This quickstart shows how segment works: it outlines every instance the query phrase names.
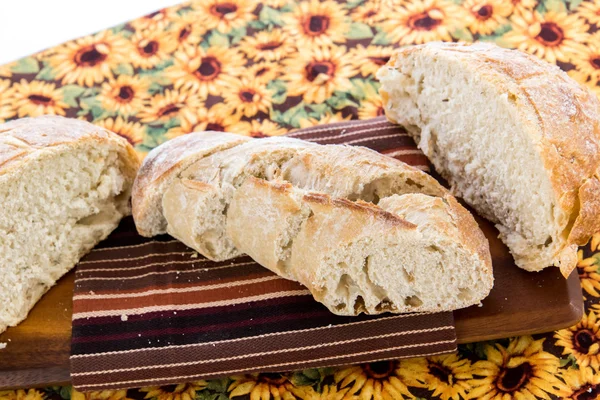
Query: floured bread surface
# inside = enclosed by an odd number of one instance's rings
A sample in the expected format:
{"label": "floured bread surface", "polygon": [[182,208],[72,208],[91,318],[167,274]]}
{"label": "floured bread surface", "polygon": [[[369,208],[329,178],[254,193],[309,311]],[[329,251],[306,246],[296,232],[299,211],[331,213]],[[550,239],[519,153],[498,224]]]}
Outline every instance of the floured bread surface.
{"label": "floured bread surface", "polygon": [[309,288],[315,299],[323,303],[335,314],[350,315],[365,313],[433,311],[452,310],[476,304],[488,294],[493,284],[489,254],[486,241],[478,235],[478,228],[472,217],[449,196],[435,197],[422,194],[394,195],[381,200],[378,207],[371,203],[334,198],[326,194],[300,190],[285,182],[249,178],[235,193],[227,213],[227,233],[237,248],[245,252],[262,265],[282,276],[299,282]]}
{"label": "floured bread surface", "polygon": [[123,216],[130,214],[129,199],[132,185],[139,162],[133,149],[123,138],[85,122],[58,117],[41,117],[33,119],[23,119],[0,125],[0,268],[2,272],[0,282],[0,332],[22,321],[38,299],[87,252],[115,228]]}
{"label": "floured bread surface", "polygon": [[461,197],[479,213],[497,224],[501,239],[507,244],[519,267],[533,272],[555,264],[566,277],[576,265],[577,245],[585,244],[593,233],[600,229],[600,182],[596,173],[600,162],[599,102],[595,96],[581,87],[557,67],[525,54],[487,44],[471,45],[431,43],[402,49],[377,74],[381,84],[381,93],[388,119],[405,126],[438,171],[451,185],[453,193]]}

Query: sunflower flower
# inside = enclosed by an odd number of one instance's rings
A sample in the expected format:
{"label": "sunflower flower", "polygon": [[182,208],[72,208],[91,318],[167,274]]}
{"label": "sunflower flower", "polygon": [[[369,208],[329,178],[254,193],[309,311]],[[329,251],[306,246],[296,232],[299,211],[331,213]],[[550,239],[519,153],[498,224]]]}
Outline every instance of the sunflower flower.
{"label": "sunflower flower", "polygon": [[274,373],[262,373],[258,374],[249,374],[230,377],[233,381],[228,388],[230,398],[246,395],[251,399],[263,400],[278,399],[292,400],[298,398],[303,399],[308,398],[312,391],[310,387],[296,387],[285,375]]}
{"label": "sunflower flower", "polygon": [[471,13],[472,17],[467,27],[475,34],[488,35],[492,33],[498,28],[508,22],[507,17],[511,14],[513,7],[511,3],[503,0],[467,0],[461,5]]}
{"label": "sunflower flower", "polygon": [[197,11],[195,14],[197,18],[197,23],[201,24],[207,29],[215,29],[222,33],[227,33],[236,28],[241,28],[257,17],[252,13],[258,4],[256,0],[198,0],[191,3],[192,8]]}
{"label": "sunflower flower", "polygon": [[283,69],[280,63],[272,62],[266,62],[262,62],[256,63],[251,66],[247,69],[247,73],[242,74],[242,76],[246,76],[259,82],[266,83],[281,77],[283,73]]}
{"label": "sunflower flower", "polygon": [[172,39],[171,40],[177,43],[178,49],[180,49],[186,46],[197,46],[202,40],[203,35],[205,34],[207,29],[204,25],[197,23],[197,15],[193,12],[188,12],[182,15],[178,15],[173,19],[171,24],[168,29]]}
{"label": "sunflower flower", "polygon": [[349,78],[355,75],[356,71],[352,64],[351,55],[346,52],[346,46],[338,47],[319,47],[302,50],[297,57],[284,60],[287,73],[281,78],[288,82],[288,96],[302,96],[304,101],[308,103],[322,103],[330,97],[335,90],[345,90],[351,87]]}
{"label": "sunflower flower", "polygon": [[170,35],[165,35],[164,32],[156,30],[146,30],[137,32],[130,38],[134,49],[130,54],[131,63],[136,67],[144,69],[150,69],[168,58],[178,45],[177,41]]}
{"label": "sunflower flower", "polygon": [[240,81],[233,84],[223,94],[226,104],[236,111],[247,117],[253,116],[259,112],[268,113],[271,105],[271,93],[264,85],[254,80],[243,78]]}
{"label": "sunflower flower", "polygon": [[344,117],[341,112],[339,112],[334,114],[330,113],[317,118],[310,117],[305,119],[301,119],[299,122],[300,128],[306,128],[311,127],[317,125],[329,124],[338,122],[342,122],[346,121],[351,120],[351,115]]}
{"label": "sunflower flower", "polygon": [[135,30],[156,29],[164,29],[169,23],[171,21],[177,18],[177,8],[173,7],[161,9],[136,19],[130,22],[130,24]]}
{"label": "sunflower flower", "polygon": [[145,134],[145,126],[137,122],[128,121],[120,116],[113,118],[109,118],[93,122],[94,124],[117,134],[123,137],[133,146],[134,146],[142,142]]}
{"label": "sunflower flower", "polygon": [[588,314],[583,316],[582,320],[577,324],[569,328],[556,331],[554,335],[556,339],[556,345],[564,348],[562,355],[572,355],[577,361],[579,367],[583,367],[590,366],[596,370],[600,367],[600,340],[599,323],[597,319],[596,311],[590,310]]}
{"label": "sunflower flower", "polygon": [[389,60],[394,51],[390,46],[382,46],[370,45],[365,47],[359,44],[356,47],[350,50],[351,58],[351,63],[353,67],[359,70],[364,77],[370,77],[374,76],[381,66],[385,65]]}
{"label": "sunflower flower", "polygon": [[140,391],[146,393],[145,399],[164,400],[195,400],[197,391],[201,390],[208,385],[206,381],[196,381],[198,382],[193,382],[174,385],[155,387],[149,387],[141,388]]}
{"label": "sunflower flower", "polygon": [[575,12],[578,16],[583,18],[587,20],[590,24],[596,24],[596,25],[600,23],[600,0],[592,0],[590,1],[581,2],[577,8],[576,8]]}
{"label": "sunflower flower", "polygon": [[10,104],[12,96],[14,90],[11,86],[11,81],[7,79],[5,80],[0,79],[0,122],[3,122],[8,119],[13,117],[17,113]]}
{"label": "sunflower flower", "polygon": [[174,65],[169,67],[165,71],[165,77],[171,79],[175,88],[185,92],[190,91],[198,93],[201,98],[206,98],[208,94],[215,95],[221,95],[225,86],[226,87],[237,81],[245,63],[245,59],[238,50],[218,47],[210,47],[206,50],[201,47],[188,47],[183,50],[175,52]]}
{"label": "sunflower flower", "polygon": [[279,61],[295,51],[295,47],[287,34],[280,29],[277,28],[270,31],[263,31],[259,32],[254,36],[247,36],[241,40],[240,47],[247,56],[255,61],[265,60],[268,61]]}
{"label": "sunflower flower", "polygon": [[235,113],[230,107],[222,103],[220,103],[213,106],[209,109],[203,107],[199,109],[193,120],[182,120],[180,126],[172,128],[167,132],[167,138],[171,139],[178,136],[192,132],[209,131],[229,132],[233,126],[239,122],[241,117],[239,113]]}
{"label": "sunflower flower", "polygon": [[288,13],[283,16],[284,28],[294,39],[299,48],[306,47],[329,45],[336,43],[344,43],[346,39],[344,35],[350,26],[347,16],[347,12],[342,5],[332,0],[318,1],[320,0],[310,0],[296,3],[292,12]]}
{"label": "sunflower flower", "polygon": [[44,400],[45,394],[35,389],[19,389],[21,390],[16,390],[0,391],[0,400]]}
{"label": "sunflower flower", "polygon": [[583,259],[583,251],[579,249],[578,256],[577,269],[582,287],[588,294],[594,297],[600,297],[600,293],[598,292],[600,289],[600,275],[597,270],[600,268],[600,261],[599,263],[600,254],[597,253],[590,257]]}
{"label": "sunflower flower", "polygon": [[584,53],[585,47],[582,43],[588,40],[589,36],[588,31],[589,27],[584,20],[576,15],[550,11],[543,15],[535,11],[511,16],[513,29],[502,36],[497,42],[503,46],[514,48],[533,54],[553,64],[559,61],[567,63],[570,59],[580,57]]}
{"label": "sunflower flower", "polygon": [[534,400],[538,397],[549,399],[549,394],[558,395],[565,385],[557,378],[559,359],[555,356],[543,350],[543,339],[535,340],[530,336],[524,336],[511,339],[507,348],[497,343],[493,346],[489,345],[485,347],[486,360],[481,360],[474,363],[472,367],[471,374],[483,377],[470,380],[473,389],[469,391],[470,398],[493,400],[501,400],[511,398]]}
{"label": "sunflower flower", "polygon": [[[351,395],[355,394],[361,399],[372,399],[376,400],[391,399],[402,399],[404,395],[410,398],[415,398],[408,389],[405,379],[402,374],[404,370],[404,360],[395,360],[391,361],[384,361],[347,367],[339,370],[334,374],[334,381],[340,389],[350,388],[346,394]],[[426,372],[425,367],[421,371]]]}
{"label": "sunflower flower", "polygon": [[288,131],[277,124],[267,119],[259,120],[254,119],[249,122],[247,121],[241,121],[234,125],[229,127],[229,132],[257,138],[263,137],[284,135]]}
{"label": "sunflower flower", "polygon": [[565,382],[566,386],[565,390],[560,393],[560,398],[566,400],[570,399],[574,400],[587,399],[595,399],[600,397],[600,375],[596,373],[589,367],[584,367],[582,368],[570,368],[566,370],[562,369],[561,368],[559,376]]}
{"label": "sunflower flower", "polygon": [[417,0],[409,2],[403,3],[402,7],[391,8],[387,19],[381,23],[383,30],[387,32],[392,40],[403,45],[414,44],[420,44],[435,40],[452,41],[451,32],[462,27],[470,22],[471,17],[467,11],[463,8],[459,7],[449,0]]}
{"label": "sunflower flower", "polygon": [[63,100],[62,89],[57,89],[55,84],[41,81],[28,81],[22,78],[19,83],[14,83],[12,93],[9,99],[13,109],[17,114],[19,118],[28,116],[33,117],[49,114],[50,115],[57,115],[66,116],[66,109],[70,107]]}
{"label": "sunflower flower", "polygon": [[128,57],[130,46],[129,42],[123,37],[107,30],[94,35],[88,36],[69,42],[52,50],[47,60],[54,70],[57,80],[61,80],[63,84],[69,84],[76,83],[81,86],[91,86],[113,77],[112,69]]}
{"label": "sunflower flower", "polygon": [[138,113],[137,117],[144,123],[166,122],[173,118],[179,118],[180,124],[191,123],[197,120],[197,115],[202,106],[202,102],[195,95],[174,90],[167,89],[164,94],[157,94],[152,97],[142,110]]}
{"label": "sunflower flower", "polygon": [[148,79],[141,76],[136,76],[120,75],[117,79],[106,82],[102,84],[101,91],[97,98],[101,101],[102,107],[108,110],[117,112],[126,116],[135,114],[142,108],[149,96],[148,91],[149,83]]}
{"label": "sunflower flower", "polygon": [[353,21],[360,22],[370,25],[374,25],[379,22],[385,19],[385,10],[382,5],[380,0],[368,0],[361,5],[361,6],[354,8],[350,15]]}

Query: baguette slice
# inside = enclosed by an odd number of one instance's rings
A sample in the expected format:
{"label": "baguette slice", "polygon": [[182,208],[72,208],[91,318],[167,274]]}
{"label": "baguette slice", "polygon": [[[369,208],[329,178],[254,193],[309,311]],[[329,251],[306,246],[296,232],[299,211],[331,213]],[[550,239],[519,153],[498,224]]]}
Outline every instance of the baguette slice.
{"label": "baguette slice", "polygon": [[133,181],[139,165],[138,157],[129,143],[115,134],[82,121],[50,116],[17,120],[0,125],[0,271],[0,332],[19,323],[44,293],[86,253],[107,236],[118,224],[122,217],[130,214],[129,198]]}
{"label": "baguette slice", "polygon": [[167,224],[162,211],[162,198],[166,189],[179,175],[183,171],[195,162],[216,152],[230,148],[246,142],[250,138],[228,133],[219,133],[208,131],[187,134],[173,139],[152,150],[145,159],[135,180],[133,188],[132,206],[137,230],[143,236],[150,237],[166,233]]}
{"label": "baguette slice", "polygon": [[355,202],[341,198],[332,198],[326,194],[305,191],[295,188],[288,182],[271,182],[251,177],[235,192],[227,214],[227,233],[236,247],[264,266],[283,277],[300,282],[308,288],[316,299],[338,315],[376,314],[384,312],[407,312],[452,310],[476,304],[488,294],[493,284],[490,256],[485,239],[477,233],[479,229],[472,217],[448,193],[443,197],[434,197],[422,194],[393,195],[380,201],[381,207],[359,200]]}
{"label": "baguette slice", "polygon": [[566,278],[577,263],[577,246],[586,244],[593,233],[600,230],[600,182],[598,172],[600,164],[600,136],[599,101],[590,91],[581,87],[557,67],[515,50],[503,49],[491,44],[455,44],[430,43],[401,49],[378,74],[385,111],[389,120],[404,126],[443,177],[448,180],[454,194],[461,197],[481,215],[496,223],[501,239],[507,244],[518,266],[530,271],[538,271],[548,266],[558,266]]}

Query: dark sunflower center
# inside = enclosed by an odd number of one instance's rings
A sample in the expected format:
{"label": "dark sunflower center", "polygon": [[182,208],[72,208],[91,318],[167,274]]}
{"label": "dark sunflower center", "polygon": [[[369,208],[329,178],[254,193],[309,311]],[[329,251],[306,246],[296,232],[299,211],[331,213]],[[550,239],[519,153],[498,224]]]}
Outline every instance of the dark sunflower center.
{"label": "dark sunflower center", "polygon": [[389,61],[390,57],[389,56],[387,57],[368,57],[370,61],[380,66],[384,65]]}
{"label": "dark sunflower center", "polygon": [[599,385],[583,385],[578,391],[574,392],[571,398],[578,400],[596,400],[600,395],[600,389]]}
{"label": "dark sunflower center", "polygon": [[390,376],[396,370],[398,366],[396,361],[381,361],[363,365],[363,368],[366,374],[370,377],[376,379],[384,379]]}
{"label": "dark sunflower center", "polygon": [[35,104],[40,105],[48,105],[52,103],[53,102],[52,98],[46,96],[34,94],[28,96],[28,99]]}
{"label": "dark sunflower center", "polygon": [[258,44],[257,47],[260,50],[266,51],[269,50],[273,50],[281,46],[282,43],[281,42],[271,41],[270,42]]}
{"label": "dark sunflower center", "polygon": [[573,337],[573,344],[576,349],[580,352],[584,354],[588,353],[589,349],[597,340],[594,334],[590,330],[586,329],[582,329],[577,331]]}
{"label": "dark sunflower center", "polygon": [[162,13],[162,10],[158,10],[160,11],[153,12],[149,14],[148,13],[145,17],[149,19],[153,19],[156,16]]}
{"label": "dark sunflower center", "polygon": [[118,96],[121,100],[126,101],[130,101],[134,96],[134,90],[129,86],[122,86],[119,90]]}
{"label": "dark sunflower center", "polygon": [[386,113],[385,112],[383,107],[379,107],[377,110],[377,116],[382,116]]}
{"label": "dark sunflower center", "polygon": [[280,385],[284,383],[285,383],[287,378],[278,373],[261,373],[258,377],[258,381],[268,383],[272,385]]}
{"label": "dark sunflower center", "polygon": [[597,55],[590,59],[590,64],[596,69],[600,69],[600,56]]}
{"label": "dark sunflower center", "polygon": [[364,14],[364,18],[369,18],[375,16],[377,13],[378,12],[374,10],[370,10],[368,11]]}
{"label": "dark sunflower center", "polygon": [[150,41],[143,47],[139,48],[141,54],[146,57],[154,55],[158,50],[159,46],[158,42],[154,41]]}
{"label": "dark sunflower center", "polygon": [[487,4],[480,7],[476,14],[477,19],[484,20],[485,20],[489,19],[492,15],[493,11],[493,7],[491,5]]}
{"label": "dark sunflower center", "polygon": [[221,124],[215,123],[208,123],[206,129],[208,131],[217,131],[222,132],[225,130],[223,126]]}
{"label": "dark sunflower center", "polygon": [[552,22],[546,22],[541,24],[541,29],[536,39],[547,46],[557,46],[563,41],[564,37],[564,33],[561,27],[556,24]]}
{"label": "dark sunflower center", "polygon": [[244,102],[253,102],[254,95],[257,94],[252,90],[244,90],[239,93],[239,95],[240,99]]}
{"label": "dark sunflower center", "polygon": [[525,362],[518,366],[513,368],[506,368],[502,369],[496,382],[496,386],[500,391],[508,393],[514,392],[518,390],[527,383],[531,376],[533,369],[529,363]]}
{"label": "dark sunflower center", "polygon": [[169,393],[173,393],[177,387],[177,385],[168,385],[164,386],[161,386],[160,389],[164,392]]}
{"label": "dark sunflower center", "polygon": [[179,41],[183,41],[190,35],[191,31],[191,27],[188,25],[187,25],[180,30],[178,37]]}
{"label": "dark sunflower center", "polygon": [[324,74],[330,77],[334,76],[335,70],[335,65],[328,61],[318,61],[309,63],[306,67],[306,75],[308,80],[312,82],[316,79],[319,74]]}
{"label": "dark sunflower center", "polygon": [[431,17],[427,11],[423,13],[417,14],[409,18],[408,23],[409,27],[415,30],[433,30],[442,23],[442,20],[436,19]]}
{"label": "dark sunflower center", "polygon": [[318,15],[314,15],[309,18],[305,20],[304,27],[304,31],[308,34],[314,36],[320,35],[324,33],[329,27],[330,21],[329,17],[325,16]]}
{"label": "dark sunflower center", "polygon": [[81,66],[88,67],[92,67],[102,62],[106,59],[106,55],[100,52],[96,49],[95,45],[90,45],[92,46],[87,46],[81,49],[76,53],[74,58],[76,63]]}
{"label": "dark sunflower center", "polygon": [[256,72],[256,76],[261,76],[267,72],[268,72],[268,69],[263,67],[263,68],[260,69]]}
{"label": "dark sunflower center", "polygon": [[204,80],[211,80],[220,74],[221,70],[221,65],[217,59],[209,56],[210,57],[203,57],[200,65],[196,71],[196,75],[199,79]]}
{"label": "dark sunflower center", "polygon": [[230,13],[236,12],[238,8],[236,4],[230,3],[220,3],[222,4],[217,4],[211,7],[211,13],[220,17],[222,17]]}
{"label": "dark sunflower center", "polygon": [[179,111],[181,107],[175,104],[170,104],[158,110],[157,115],[160,117],[167,117],[171,116]]}
{"label": "dark sunflower center", "polygon": [[452,375],[452,371],[446,367],[440,364],[435,363],[431,363],[433,364],[430,364],[429,369],[430,373],[437,378],[442,382],[448,383],[449,381],[449,377]]}

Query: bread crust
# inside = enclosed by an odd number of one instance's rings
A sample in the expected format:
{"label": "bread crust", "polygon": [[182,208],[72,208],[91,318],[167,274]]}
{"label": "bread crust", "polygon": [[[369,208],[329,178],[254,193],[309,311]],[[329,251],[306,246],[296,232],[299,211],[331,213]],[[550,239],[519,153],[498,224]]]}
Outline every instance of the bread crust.
{"label": "bread crust", "polygon": [[[396,67],[398,59],[414,52],[427,52],[433,57],[448,57],[461,63],[465,69],[496,87],[499,93],[506,93],[515,106],[520,120],[531,142],[541,158],[554,194],[558,208],[555,212],[566,227],[564,244],[554,256],[564,276],[568,276],[576,265],[576,246],[585,244],[600,227],[600,187],[597,176],[600,165],[600,100],[588,89],[582,87],[557,66],[542,61],[531,55],[489,44],[429,43],[401,49],[389,60],[388,67]],[[386,106],[394,100],[383,90],[382,97]],[[487,219],[495,220],[493,215],[484,215]]]}
{"label": "bread crust", "polygon": [[169,184],[191,165],[197,161],[214,153],[239,145],[251,139],[246,137],[229,133],[208,131],[187,134],[168,141],[150,152],[145,159],[135,180],[132,191],[132,205],[134,218],[138,232],[143,236],[151,237],[160,234],[166,233],[166,221],[162,214],[162,197]]}
{"label": "bread crust", "polygon": [[111,132],[84,121],[56,116],[42,116],[34,118],[24,118],[0,124],[0,179],[10,179],[27,166],[28,162],[36,158],[50,156],[61,150],[65,146],[69,148],[76,149],[85,145],[89,142],[102,142],[113,143],[119,150],[124,166],[123,173],[133,180],[139,167],[139,159],[133,147],[123,138]]}

